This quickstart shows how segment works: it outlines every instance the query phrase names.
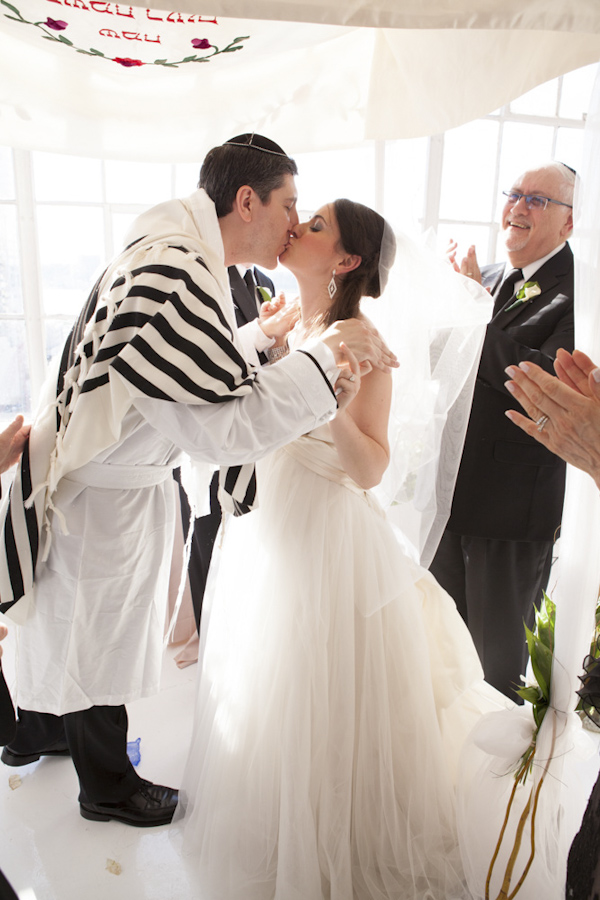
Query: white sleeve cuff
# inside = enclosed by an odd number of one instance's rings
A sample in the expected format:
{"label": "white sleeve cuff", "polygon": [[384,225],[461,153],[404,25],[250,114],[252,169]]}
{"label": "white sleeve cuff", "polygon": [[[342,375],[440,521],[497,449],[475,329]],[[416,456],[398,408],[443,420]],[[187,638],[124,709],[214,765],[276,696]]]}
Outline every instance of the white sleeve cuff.
{"label": "white sleeve cuff", "polygon": [[238,336],[243,349],[244,356],[246,360],[256,366],[260,365],[258,354],[274,344],[275,340],[267,337],[258,323],[258,319],[255,319],[238,329]]}
{"label": "white sleeve cuff", "polygon": [[334,354],[325,343],[317,340],[313,340],[308,342],[297,348],[310,354],[319,364],[333,387],[336,382],[340,371],[336,364]]}

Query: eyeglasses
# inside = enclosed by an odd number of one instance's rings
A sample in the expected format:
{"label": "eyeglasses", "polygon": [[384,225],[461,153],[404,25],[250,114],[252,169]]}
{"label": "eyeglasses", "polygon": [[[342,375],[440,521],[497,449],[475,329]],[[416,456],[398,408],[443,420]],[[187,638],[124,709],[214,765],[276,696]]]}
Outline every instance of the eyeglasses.
{"label": "eyeglasses", "polygon": [[524,198],[527,209],[545,210],[549,202],[557,205],[561,205],[573,209],[572,205],[543,196],[533,195],[527,195],[514,191],[502,191],[503,195],[506,196],[511,204],[515,205]]}

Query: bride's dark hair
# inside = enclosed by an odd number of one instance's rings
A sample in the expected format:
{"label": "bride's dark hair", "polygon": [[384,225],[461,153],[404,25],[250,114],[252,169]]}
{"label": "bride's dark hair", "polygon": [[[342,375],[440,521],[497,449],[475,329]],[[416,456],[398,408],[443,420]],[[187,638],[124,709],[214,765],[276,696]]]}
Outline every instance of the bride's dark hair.
{"label": "bride's dark hair", "polygon": [[336,277],[338,288],[331,307],[324,316],[325,327],[336,321],[356,317],[359,311],[360,301],[363,296],[376,298],[380,296],[387,280],[387,273],[393,262],[395,254],[395,241],[392,230],[381,215],[365,205],[346,199],[339,199],[333,202],[334,212],[340,233],[341,249],[347,254],[361,256],[361,263],[356,269]]}

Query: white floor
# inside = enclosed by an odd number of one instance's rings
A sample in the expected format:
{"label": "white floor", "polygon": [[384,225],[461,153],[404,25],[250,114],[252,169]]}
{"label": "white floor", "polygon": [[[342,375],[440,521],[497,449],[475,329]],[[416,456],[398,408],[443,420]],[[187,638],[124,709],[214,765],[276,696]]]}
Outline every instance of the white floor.
{"label": "white floor", "polygon": [[[0,867],[22,900],[201,900],[188,881],[170,827],[135,828],[114,822],[94,823],[81,818],[77,801],[78,784],[71,758],[46,758],[18,769],[0,764]],[[190,736],[197,665],[179,670],[172,659],[175,651],[168,649],[163,670],[163,683],[160,695],[128,705],[130,741],[141,737],[139,773],[152,781],[177,787],[180,783]],[[4,642],[3,667],[10,686],[14,651],[10,635]],[[110,860],[116,862],[119,875],[109,871]],[[21,780],[17,787],[8,782],[15,777]]]}
{"label": "white floor", "polygon": [[[202,900],[188,878],[178,849],[176,835],[170,826],[146,829],[135,828],[114,822],[95,823],[80,818],[77,800],[78,782],[70,758],[42,758],[38,762],[17,769],[0,764],[0,867],[22,900]],[[161,692],[158,696],[129,704],[129,740],[140,738],[141,761],[137,770],[150,780],[175,787],[180,784],[190,737],[197,665],[178,670],[173,660],[175,649],[169,648],[166,652]],[[4,641],[3,668],[10,687],[14,658],[13,634]],[[597,751],[590,759],[586,777],[590,790],[596,778],[598,759]],[[600,735],[594,734],[594,741],[598,747]]]}

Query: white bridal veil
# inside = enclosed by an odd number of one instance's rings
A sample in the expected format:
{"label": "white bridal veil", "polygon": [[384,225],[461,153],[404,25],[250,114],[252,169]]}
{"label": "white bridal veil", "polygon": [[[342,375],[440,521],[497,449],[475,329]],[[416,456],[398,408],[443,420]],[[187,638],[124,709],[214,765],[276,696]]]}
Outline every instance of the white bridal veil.
{"label": "white bridal veil", "polygon": [[[489,293],[471,279],[455,273],[448,262],[429,249],[425,241],[418,243],[402,233],[396,236],[396,258],[383,296],[378,300],[362,300],[362,309],[375,323],[400,360],[400,368],[393,372],[393,396],[389,430],[390,464],[376,493],[392,521],[400,530],[405,548],[411,557],[426,567],[431,562],[450,512],[451,501],[464,439],[485,329],[492,313],[492,301]],[[385,235],[381,258],[386,258]]]}

